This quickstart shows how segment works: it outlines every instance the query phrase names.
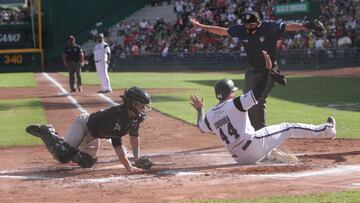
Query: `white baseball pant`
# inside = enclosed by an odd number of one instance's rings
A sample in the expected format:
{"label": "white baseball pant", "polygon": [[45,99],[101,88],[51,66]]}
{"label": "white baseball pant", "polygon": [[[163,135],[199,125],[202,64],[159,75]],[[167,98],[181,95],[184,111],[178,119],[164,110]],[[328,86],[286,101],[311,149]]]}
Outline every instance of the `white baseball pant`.
{"label": "white baseball pant", "polygon": [[261,160],[270,152],[275,148],[281,145],[286,139],[291,138],[333,138],[336,134],[335,129],[331,127],[328,123],[319,125],[306,124],[298,123],[281,123],[283,124],[274,125],[263,128],[255,132],[255,133],[251,140],[242,140],[241,143],[232,149],[229,149],[229,151],[232,156],[238,163],[243,164],[254,164]]}
{"label": "white baseball pant", "polygon": [[103,91],[112,91],[110,84],[110,80],[108,74],[108,65],[104,60],[103,62],[102,60],[95,63],[96,67],[97,74],[100,80],[101,87]]}
{"label": "white baseball pant", "polygon": [[67,133],[65,137],[65,142],[66,142],[71,146],[78,149],[80,151],[88,154],[93,157],[95,157],[99,150],[100,144],[100,139],[92,136],[87,126],[89,115],[88,113],[84,113],[79,116],[78,116],[68,129]]}

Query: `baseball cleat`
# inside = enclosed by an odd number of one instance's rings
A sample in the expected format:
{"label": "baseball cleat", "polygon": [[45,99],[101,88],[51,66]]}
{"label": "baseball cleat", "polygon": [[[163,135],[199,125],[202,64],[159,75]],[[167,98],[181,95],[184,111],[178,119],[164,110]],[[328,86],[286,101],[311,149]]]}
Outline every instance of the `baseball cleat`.
{"label": "baseball cleat", "polygon": [[331,139],[335,139],[336,137],[336,122],[334,117],[330,116],[329,118],[328,116],[327,123],[329,124],[330,130]]}
{"label": "baseball cleat", "polygon": [[37,137],[41,137],[41,132],[40,125],[38,124],[33,124],[26,127],[26,132],[32,135]]}
{"label": "baseball cleat", "polygon": [[281,150],[274,148],[268,155],[268,160],[283,163],[295,163],[299,161],[297,157],[293,154],[287,153]]}

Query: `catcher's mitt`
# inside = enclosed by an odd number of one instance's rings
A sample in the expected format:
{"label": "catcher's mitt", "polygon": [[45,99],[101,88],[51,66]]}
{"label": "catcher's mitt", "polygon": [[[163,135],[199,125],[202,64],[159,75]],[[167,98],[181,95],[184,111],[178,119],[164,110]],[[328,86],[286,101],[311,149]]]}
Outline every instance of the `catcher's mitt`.
{"label": "catcher's mitt", "polygon": [[142,157],[141,157],[135,161],[134,166],[136,166],[138,168],[145,169],[149,169],[153,166],[153,162],[152,161],[149,157],[144,156]]}
{"label": "catcher's mitt", "polygon": [[309,21],[304,21],[303,24],[303,26],[307,28],[309,30],[315,35],[320,37],[321,36],[322,36],[327,33],[327,32],[322,22],[321,22],[317,19]]}

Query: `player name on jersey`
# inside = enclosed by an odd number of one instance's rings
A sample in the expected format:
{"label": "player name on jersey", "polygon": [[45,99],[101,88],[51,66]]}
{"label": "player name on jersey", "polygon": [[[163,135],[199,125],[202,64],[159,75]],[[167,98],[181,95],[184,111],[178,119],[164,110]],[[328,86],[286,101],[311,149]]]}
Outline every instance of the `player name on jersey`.
{"label": "player name on jersey", "polygon": [[217,129],[226,124],[230,122],[230,120],[228,116],[226,114],[226,116],[222,118],[214,123],[215,128]]}

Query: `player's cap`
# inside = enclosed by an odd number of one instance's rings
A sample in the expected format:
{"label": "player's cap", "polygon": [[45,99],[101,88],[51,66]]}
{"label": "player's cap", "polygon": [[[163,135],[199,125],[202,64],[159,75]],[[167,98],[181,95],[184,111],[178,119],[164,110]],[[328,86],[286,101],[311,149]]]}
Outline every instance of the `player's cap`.
{"label": "player's cap", "polygon": [[217,99],[220,100],[226,99],[230,94],[232,92],[233,92],[238,89],[234,84],[233,80],[227,79],[224,79],[217,81],[215,85],[215,94]]}
{"label": "player's cap", "polygon": [[260,22],[260,18],[259,14],[255,11],[248,11],[244,13],[242,17],[242,22],[245,24],[253,23],[258,22]]}
{"label": "player's cap", "polygon": [[104,34],[102,33],[100,33],[96,35],[98,36],[96,37],[100,38],[104,38]]}

